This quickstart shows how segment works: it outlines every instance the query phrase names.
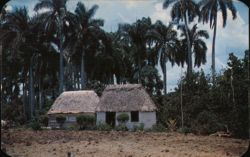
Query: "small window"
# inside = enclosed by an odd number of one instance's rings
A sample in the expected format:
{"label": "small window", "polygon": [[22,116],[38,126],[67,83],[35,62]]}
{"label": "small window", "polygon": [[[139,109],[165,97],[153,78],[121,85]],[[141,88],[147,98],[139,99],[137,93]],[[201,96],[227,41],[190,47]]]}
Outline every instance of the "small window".
{"label": "small window", "polygon": [[131,122],[138,122],[139,120],[139,112],[137,111],[132,111],[131,114]]}

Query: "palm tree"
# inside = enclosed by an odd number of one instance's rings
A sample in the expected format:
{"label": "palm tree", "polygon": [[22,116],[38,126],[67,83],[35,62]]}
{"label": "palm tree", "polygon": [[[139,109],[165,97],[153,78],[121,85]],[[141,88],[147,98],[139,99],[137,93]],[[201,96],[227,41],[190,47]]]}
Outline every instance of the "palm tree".
{"label": "palm tree", "polygon": [[150,37],[156,40],[156,45],[158,56],[159,56],[160,64],[163,74],[163,79],[164,93],[166,96],[167,92],[167,69],[166,65],[167,61],[170,61],[172,64],[173,65],[175,61],[175,53],[178,46],[177,47],[178,41],[177,36],[177,32],[174,30],[172,25],[166,26],[160,21],[156,21],[156,22],[153,27],[153,28],[148,34]]}
{"label": "palm tree", "polygon": [[209,22],[210,24],[210,28],[214,30],[213,36],[212,51],[212,72],[213,84],[215,80],[215,72],[216,74],[215,65],[215,42],[216,38],[217,20],[217,16],[219,11],[221,11],[222,15],[223,23],[223,27],[227,26],[226,25],[227,17],[227,10],[228,8],[231,12],[233,16],[233,19],[236,19],[236,10],[232,0],[202,0],[200,3],[199,1],[199,5],[201,9],[201,16],[200,20],[207,23]]}
{"label": "palm tree", "polygon": [[192,22],[194,18],[198,15],[199,15],[199,8],[197,4],[192,0],[165,0],[163,4],[163,8],[165,9],[169,7],[172,3],[173,5],[171,10],[171,14],[172,20],[179,24],[179,21],[184,21],[186,37],[187,37],[187,43],[186,41],[187,46],[188,58],[188,75],[192,73],[192,62],[191,45],[190,38],[187,32],[188,32],[188,22]]}
{"label": "palm tree", "polygon": [[[29,99],[30,113],[30,117],[33,117],[34,107],[34,102],[33,81],[33,71],[32,56],[34,55],[32,51],[26,52],[22,51],[23,46],[24,47],[28,47],[29,46],[26,42],[29,37],[30,37],[32,33],[30,25],[31,20],[28,14],[27,8],[23,7],[24,8],[17,8],[12,12],[7,12],[5,16],[5,22],[1,25],[1,29],[5,30],[5,33],[2,35],[0,40],[2,41],[5,48],[10,52],[9,56],[14,60],[18,60],[22,59],[23,61],[23,65],[27,64],[28,62],[28,65],[24,67],[22,71],[24,77],[28,72],[29,76]],[[25,109],[26,107],[27,106],[22,107]],[[25,102],[23,102],[24,104],[25,106]]]}
{"label": "palm tree", "polygon": [[90,43],[88,35],[89,36],[95,36],[97,31],[101,32],[100,27],[103,26],[104,22],[102,19],[93,19],[93,17],[98,8],[98,6],[97,5],[93,5],[90,9],[86,9],[85,5],[83,3],[79,2],[78,2],[76,7],[75,12],[77,19],[78,23],[77,24],[77,32],[75,36],[77,37],[76,41],[74,46],[78,48],[79,53],[81,53],[81,88],[84,89],[86,85],[86,79],[85,64],[84,59],[85,61],[85,51],[88,47]]}
{"label": "palm tree", "polygon": [[128,24],[120,24],[119,26],[119,30],[118,30],[122,35],[123,33],[124,38],[128,38],[129,39],[132,46],[134,46],[135,49],[134,58],[137,59],[138,73],[138,81],[140,84],[141,80],[141,68],[144,61],[145,58],[146,60],[146,44],[148,39],[147,38],[147,33],[149,30],[151,26],[151,20],[152,19],[143,17],[141,20],[138,20],[134,23],[132,25]]}
{"label": "palm tree", "polygon": [[[188,30],[188,34],[190,38],[191,49],[192,51],[191,55],[194,54],[195,62],[194,61],[194,66],[200,67],[201,65],[206,63],[206,54],[207,48],[206,43],[202,40],[204,39],[208,39],[209,37],[208,32],[205,30],[198,30],[197,24],[195,24],[192,28],[191,30]],[[186,52],[187,46],[186,47],[187,38],[184,26],[180,26],[179,28],[180,28],[182,32],[181,37],[183,37],[185,38],[181,40],[182,44],[181,48]],[[188,62],[188,61],[189,60],[185,61]]]}
{"label": "palm tree", "polygon": [[[42,9],[50,9],[40,15],[43,18],[41,18],[44,25],[44,27],[43,28],[47,31],[45,32],[50,32],[53,36],[55,31],[56,33],[57,31],[56,37],[57,35],[57,42],[56,42],[58,46],[60,54],[60,65],[59,76],[60,74],[59,81],[59,93],[63,92],[64,80],[64,67],[63,60],[64,56],[63,51],[63,43],[65,40],[63,34],[63,26],[67,25],[65,21],[70,22],[70,19],[74,20],[74,16],[71,13],[66,11],[66,6],[67,0],[41,0],[35,5],[34,10],[37,11],[38,11]],[[67,17],[71,17],[72,18],[67,18]]]}

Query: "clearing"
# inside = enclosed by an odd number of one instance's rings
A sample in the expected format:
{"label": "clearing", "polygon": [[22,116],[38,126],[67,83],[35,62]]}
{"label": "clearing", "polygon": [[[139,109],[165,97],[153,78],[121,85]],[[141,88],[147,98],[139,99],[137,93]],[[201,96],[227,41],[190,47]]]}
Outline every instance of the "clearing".
{"label": "clearing", "polygon": [[55,130],[32,131],[30,130],[2,130],[1,134],[3,145],[6,149],[7,153],[13,157],[45,157],[49,156],[54,157],[58,156],[61,157],[66,157],[69,151],[73,157],[78,157],[82,156],[87,157],[105,157],[109,156],[112,157],[180,157],[184,156],[193,157],[237,157],[244,153],[247,149],[248,141],[239,139],[219,137],[215,136],[199,136],[191,134],[168,133],[136,132],[119,132],[113,131],[109,132],[93,131],[77,131]]}

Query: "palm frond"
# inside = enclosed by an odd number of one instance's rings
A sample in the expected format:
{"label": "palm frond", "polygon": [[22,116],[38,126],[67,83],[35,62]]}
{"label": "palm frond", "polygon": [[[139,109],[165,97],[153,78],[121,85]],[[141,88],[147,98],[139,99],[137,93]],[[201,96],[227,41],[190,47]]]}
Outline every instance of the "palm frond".
{"label": "palm frond", "polygon": [[45,8],[52,9],[53,9],[53,2],[50,0],[40,0],[40,2],[35,5],[34,10],[34,11],[38,11]]}

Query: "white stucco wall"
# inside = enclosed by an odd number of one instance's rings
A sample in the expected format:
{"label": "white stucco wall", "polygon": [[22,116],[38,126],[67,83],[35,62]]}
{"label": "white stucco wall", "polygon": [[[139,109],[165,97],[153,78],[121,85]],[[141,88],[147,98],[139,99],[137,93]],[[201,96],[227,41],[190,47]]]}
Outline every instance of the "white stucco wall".
{"label": "white stucco wall", "polygon": [[[139,122],[131,122],[131,112],[116,112],[116,117],[120,114],[125,113],[129,115],[129,120],[126,124],[127,128],[131,130],[135,126],[140,126],[142,122],[144,124],[144,128],[147,129],[152,127],[152,125],[156,124],[156,113],[154,112],[139,112]],[[105,123],[106,121],[106,112],[97,112],[96,115],[97,113],[96,123],[97,125],[101,123]],[[117,126],[119,123],[116,118],[116,124]]]}
{"label": "white stucco wall", "polygon": [[101,123],[105,123],[106,121],[106,113],[104,112],[97,112],[96,115],[96,125],[100,124]]}

